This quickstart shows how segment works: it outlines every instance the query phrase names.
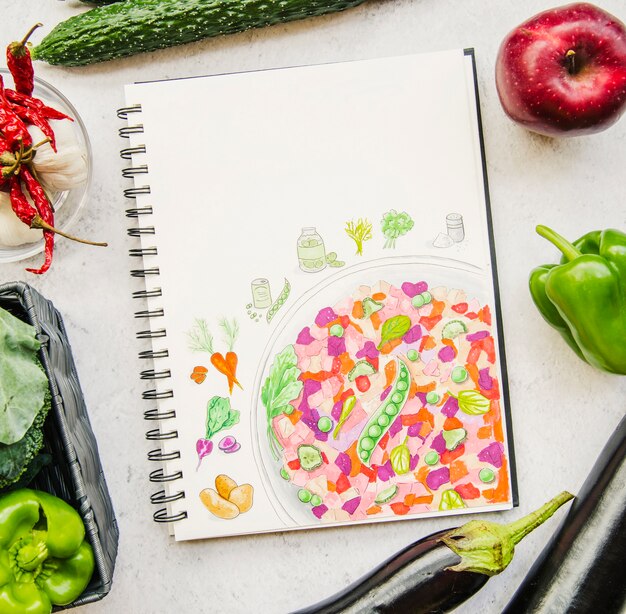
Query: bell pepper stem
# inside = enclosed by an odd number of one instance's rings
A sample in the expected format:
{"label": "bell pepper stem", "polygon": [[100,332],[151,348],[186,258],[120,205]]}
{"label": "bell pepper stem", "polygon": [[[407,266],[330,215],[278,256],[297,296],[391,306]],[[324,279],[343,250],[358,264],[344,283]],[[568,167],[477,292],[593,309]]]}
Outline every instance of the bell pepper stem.
{"label": "bell pepper stem", "polygon": [[559,249],[568,261],[571,261],[581,256],[582,254],[576,247],[559,234],[547,226],[541,225],[536,226],[536,232],[541,236],[549,241]]}
{"label": "bell pepper stem", "polygon": [[563,491],[558,495],[538,509],[521,518],[518,520],[508,524],[505,527],[513,543],[517,544],[527,535],[553,515],[558,508],[573,498],[573,495],[567,491]]}

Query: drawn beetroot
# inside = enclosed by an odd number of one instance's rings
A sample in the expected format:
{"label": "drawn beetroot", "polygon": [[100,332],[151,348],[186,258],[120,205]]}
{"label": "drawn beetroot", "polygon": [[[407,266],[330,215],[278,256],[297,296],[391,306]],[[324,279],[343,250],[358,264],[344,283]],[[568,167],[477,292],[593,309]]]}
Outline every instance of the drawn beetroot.
{"label": "drawn beetroot", "polygon": [[237,451],[241,448],[240,444],[236,441],[235,437],[231,436],[226,436],[222,438],[218,444],[218,448],[222,451],[226,453],[233,453]]}
{"label": "drawn beetroot", "polygon": [[213,448],[213,443],[210,439],[199,438],[196,443],[196,450],[198,457],[198,464],[195,470],[198,470],[202,461],[204,457],[209,455]]}

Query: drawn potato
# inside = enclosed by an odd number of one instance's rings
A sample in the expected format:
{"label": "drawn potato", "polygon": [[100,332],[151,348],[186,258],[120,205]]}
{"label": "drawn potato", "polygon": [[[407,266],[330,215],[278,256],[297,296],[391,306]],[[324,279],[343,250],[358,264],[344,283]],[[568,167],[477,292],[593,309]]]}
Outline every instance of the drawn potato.
{"label": "drawn potato", "polygon": [[223,519],[232,519],[238,516],[240,512],[238,507],[233,503],[223,498],[213,489],[208,488],[201,491],[199,496],[202,502],[209,511],[216,516]]}
{"label": "drawn potato", "polygon": [[237,487],[237,483],[233,479],[228,476],[224,474],[219,474],[215,479],[215,483],[216,489],[220,496],[228,500],[230,496],[231,491]]}
{"label": "drawn potato", "polygon": [[254,488],[249,484],[245,484],[238,486],[231,491],[229,498],[229,502],[235,504],[241,513],[247,512],[253,506],[253,496]]}

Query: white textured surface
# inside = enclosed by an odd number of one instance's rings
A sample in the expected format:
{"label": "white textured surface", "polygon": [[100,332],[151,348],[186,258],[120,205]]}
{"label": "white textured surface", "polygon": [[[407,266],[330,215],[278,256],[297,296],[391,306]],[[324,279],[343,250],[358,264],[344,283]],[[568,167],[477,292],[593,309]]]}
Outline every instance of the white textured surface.
{"label": "white textured surface", "polygon": [[[338,590],[413,540],[455,523],[448,520],[417,520],[357,527],[186,543],[171,543],[164,528],[152,523],[146,452],[153,446],[143,438],[141,390],[131,292],[141,285],[127,274],[135,265],[126,253],[131,244],[125,233],[122,162],[115,109],[122,105],[125,82],[353,59],[471,46],[476,52],[500,280],[519,483],[520,508],[500,515],[502,521],[517,518],[563,489],[577,490],[625,409],[626,379],[601,373],[583,364],[539,317],[527,292],[527,275],[532,266],[557,259],[555,250],[532,231],[537,222],[550,225],[572,239],[594,228],[626,227],[622,174],[626,163],[626,118],[603,134],[570,140],[552,140],[530,134],[512,124],[500,110],[492,73],[499,42],[510,29],[536,12],[553,6],[540,0],[506,4],[495,0],[374,0],[346,13],[204,42],[86,68],[66,69],[37,64],[37,74],[61,90],[76,105],[86,124],[94,147],[95,180],[88,209],[75,232],[111,243],[105,251],[59,240],[52,270],[41,279],[24,272],[24,262],[0,266],[0,282],[25,280],[53,301],[64,317],[121,530],[120,548],[112,592],[102,602],[81,608],[85,613],[246,612],[281,613],[310,604]],[[525,539],[508,570],[490,582],[457,612],[499,613],[558,524],[557,518]],[[37,20],[45,23],[47,31],[59,21],[85,9],[81,2],[1,0],[0,46],[19,37]],[[620,0],[604,0],[601,6],[626,21],[626,10]]]}

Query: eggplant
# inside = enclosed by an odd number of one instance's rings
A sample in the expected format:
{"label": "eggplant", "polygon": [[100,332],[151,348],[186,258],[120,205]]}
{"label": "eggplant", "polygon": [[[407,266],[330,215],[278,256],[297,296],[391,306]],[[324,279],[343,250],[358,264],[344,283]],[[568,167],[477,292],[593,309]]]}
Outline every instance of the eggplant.
{"label": "eggplant", "polygon": [[503,571],[512,559],[515,545],[535,528],[544,522],[563,504],[574,497],[569,493],[563,492],[536,511],[508,525],[481,520],[473,520],[459,527],[432,534],[410,545],[340,592],[315,605],[299,610],[293,614],[360,614],[366,612],[374,614],[435,614],[449,611],[476,593],[491,577]]}
{"label": "eggplant", "polygon": [[596,612],[604,614],[616,614],[626,612],[626,574],[624,570],[624,554],[626,550],[626,417],[624,417],[604,448],[557,532],[544,549],[505,609],[505,614],[546,614],[550,613],[569,614]]}

